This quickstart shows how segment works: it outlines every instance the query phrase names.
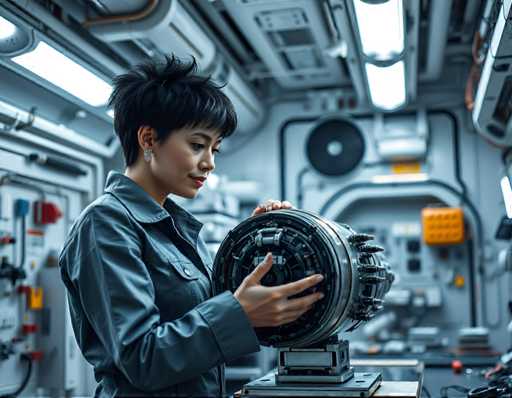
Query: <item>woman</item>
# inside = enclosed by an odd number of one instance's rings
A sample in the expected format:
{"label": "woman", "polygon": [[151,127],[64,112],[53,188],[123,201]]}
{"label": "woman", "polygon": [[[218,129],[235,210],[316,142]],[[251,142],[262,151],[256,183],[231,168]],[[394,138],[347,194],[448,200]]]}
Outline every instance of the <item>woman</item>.
{"label": "woman", "polygon": [[[269,254],[243,282],[234,294],[228,292],[212,296],[212,262],[199,233],[202,224],[167,197],[170,193],[192,199],[214,168],[214,158],[223,138],[229,136],[236,128],[236,115],[229,100],[210,79],[197,76],[195,62],[186,64],[173,57],[161,64],[146,63],[116,78],[110,102],[115,112],[115,129],[121,143],[126,163],[125,173],[110,172],[108,176],[104,194],[87,207],[73,225],[59,259],[62,277],[67,289],[72,321],[77,341],[86,359],[93,365],[98,386],[95,396],[104,397],[125,396],[218,396],[223,394],[223,362],[260,349],[253,327],[280,325],[295,320],[322,297],[318,294],[292,299],[288,298],[318,283],[323,278],[319,275],[277,287],[263,287],[259,282],[273,264]],[[288,202],[270,201],[254,210],[254,214],[274,209],[292,207]]]}

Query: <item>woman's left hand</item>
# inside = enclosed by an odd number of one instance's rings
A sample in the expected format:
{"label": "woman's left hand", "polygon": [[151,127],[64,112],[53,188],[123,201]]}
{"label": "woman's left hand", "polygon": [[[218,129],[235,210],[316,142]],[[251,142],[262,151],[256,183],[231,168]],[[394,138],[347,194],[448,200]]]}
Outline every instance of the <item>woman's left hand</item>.
{"label": "woman's left hand", "polygon": [[263,203],[257,206],[252,213],[251,216],[253,216],[274,210],[285,209],[289,209],[293,208],[292,204],[290,202],[286,201],[282,201],[269,199]]}

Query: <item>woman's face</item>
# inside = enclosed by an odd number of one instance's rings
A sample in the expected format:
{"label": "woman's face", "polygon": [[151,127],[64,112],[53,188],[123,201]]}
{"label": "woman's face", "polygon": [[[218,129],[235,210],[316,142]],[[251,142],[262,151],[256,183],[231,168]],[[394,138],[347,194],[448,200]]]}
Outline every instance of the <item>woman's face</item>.
{"label": "woman's face", "polygon": [[166,192],[189,198],[194,198],[208,176],[215,169],[214,158],[220,147],[220,136],[219,132],[197,127],[199,128],[186,128],[174,131],[164,142],[157,141],[153,147],[153,158],[150,165],[153,173],[157,181]]}

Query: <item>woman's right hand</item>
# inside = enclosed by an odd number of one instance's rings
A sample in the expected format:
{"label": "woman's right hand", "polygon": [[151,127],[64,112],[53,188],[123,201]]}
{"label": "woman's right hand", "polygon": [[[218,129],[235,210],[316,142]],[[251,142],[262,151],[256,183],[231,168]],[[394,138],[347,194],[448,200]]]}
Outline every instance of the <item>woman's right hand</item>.
{"label": "woman's right hand", "polygon": [[272,267],[272,254],[268,253],[260,264],[243,281],[234,294],[245,311],[253,327],[274,327],[289,323],[294,321],[311,308],[315,302],[323,298],[323,293],[315,293],[299,298],[289,299],[288,297],[296,295],[317,284],[323,280],[323,275],[317,274],[287,284],[270,287],[261,285],[260,281]]}

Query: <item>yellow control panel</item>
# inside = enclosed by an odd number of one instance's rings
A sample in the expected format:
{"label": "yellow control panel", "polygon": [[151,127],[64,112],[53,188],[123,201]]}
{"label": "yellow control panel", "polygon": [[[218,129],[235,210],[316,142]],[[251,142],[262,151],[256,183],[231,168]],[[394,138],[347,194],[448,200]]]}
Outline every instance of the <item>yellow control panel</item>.
{"label": "yellow control panel", "polygon": [[432,208],[424,208],[422,211],[422,219],[423,239],[426,245],[450,245],[463,243],[465,238],[464,227],[464,216],[462,208],[442,207],[443,208],[434,207]]}

